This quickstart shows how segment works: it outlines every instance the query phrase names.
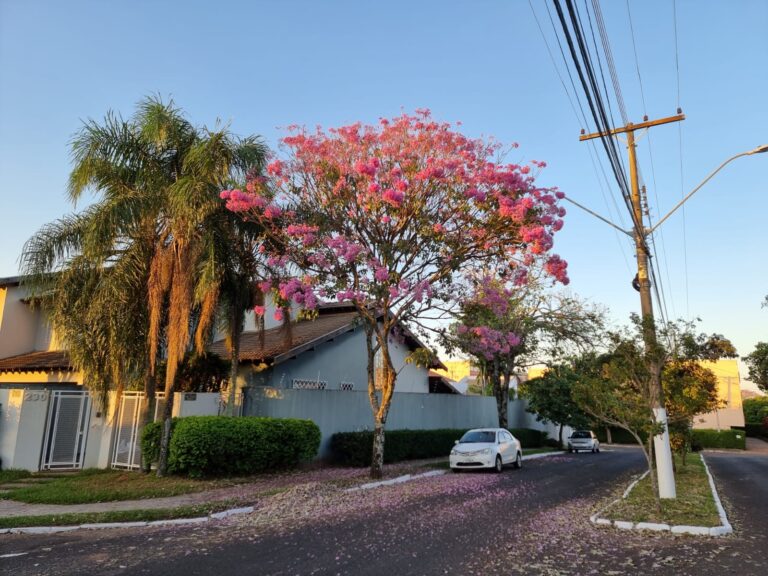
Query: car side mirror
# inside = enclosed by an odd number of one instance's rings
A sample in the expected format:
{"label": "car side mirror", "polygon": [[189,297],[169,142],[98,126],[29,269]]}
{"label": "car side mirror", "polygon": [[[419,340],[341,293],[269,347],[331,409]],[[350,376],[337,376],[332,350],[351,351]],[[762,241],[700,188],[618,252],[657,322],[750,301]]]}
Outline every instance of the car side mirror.
{"label": "car side mirror", "polygon": [[459,444],[459,440],[455,440],[454,444],[457,445]]}

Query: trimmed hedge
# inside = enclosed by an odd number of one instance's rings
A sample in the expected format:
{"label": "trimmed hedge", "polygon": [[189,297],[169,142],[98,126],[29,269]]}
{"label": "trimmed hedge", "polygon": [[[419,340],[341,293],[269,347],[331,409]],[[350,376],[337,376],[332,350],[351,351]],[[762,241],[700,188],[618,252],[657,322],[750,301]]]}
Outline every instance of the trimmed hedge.
{"label": "trimmed hedge", "polygon": [[[637,440],[627,431],[621,428],[617,428],[611,427],[611,439],[613,444],[637,444]],[[603,425],[594,429],[593,430],[601,443],[607,443],[607,436],[606,429]],[[641,433],[641,438],[645,438],[645,435]]]}
{"label": "trimmed hedge", "polygon": [[745,432],[748,437],[753,437],[765,439],[768,439],[768,426],[761,424],[753,424],[747,423],[745,426]]}
{"label": "trimmed hedge", "polygon": [[746,449],[746,435],[744,431],[738,430],[725,430],[719,431],[712,429],[694,429],[692,432],[692,450],[696,451],[707,448]]}
{"label": "trimmed hedge", "polygon": [[[195,416],[173,419],[173,424],[168,464],[169,472],[193,477],[212,476],[235,476],[295,467],[301,462],[311,460],[319,449],[321,434],[316,424],[309,420],[251,417]],[[159,455],[159,442],[162,424],[158,422],[146,427],[142,439],[142,450],[155,461]]]}
{"label": "trimmed hedge", "polygon": [[[385,431],[384,463],[390,463],[408,460],[447,456],[458,439],[465,433],[465,429],[405,430]],[[330,446],[334,462],[344,465],[361,467],[370,465],[373,439],[373,431],[363,431],[359,432],[340,432],[332,436]],[[547,436],[545,432],[528,429],[511,429],[510,431],[521,443],[524,448],[538,447],[542,446]]]}

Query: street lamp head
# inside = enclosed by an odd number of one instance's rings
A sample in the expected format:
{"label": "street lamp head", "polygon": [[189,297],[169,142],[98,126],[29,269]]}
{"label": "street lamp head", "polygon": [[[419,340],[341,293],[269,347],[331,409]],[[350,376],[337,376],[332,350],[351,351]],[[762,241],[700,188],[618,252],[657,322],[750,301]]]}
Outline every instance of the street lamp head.
{"label": "street lamp head", "polygon": [[749,154],[756,154],[761,153],[768,152],[768,144],[763,144],[748,153]]}

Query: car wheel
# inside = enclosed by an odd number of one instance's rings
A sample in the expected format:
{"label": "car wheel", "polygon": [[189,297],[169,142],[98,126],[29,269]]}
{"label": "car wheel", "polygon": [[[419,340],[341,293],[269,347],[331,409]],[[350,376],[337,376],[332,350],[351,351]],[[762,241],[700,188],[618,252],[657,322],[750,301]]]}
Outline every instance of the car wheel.
{"label": "car wheel", "polygon": [[457,468],[451,468],[451,472],[454,473],[460,473],[461,471],[461,469]]}
{"label": "car wheel", "polygon": [[593,446],[591,450],[592,453],[594,454],[596,452],[596,448]]}
{"label": "car wheel", "polygon": [[521,469],[522,467],[522,456],[520,452],[518,452],[516,458],[514,465],[515,469]]}
{"label": "car wheel", "polygon": [[571,448],[569,448],[568,451],[569,453],[573,453],[575,451]]}
{"label": "car wheel", "polygon": [[600,453],[600,448],[598,447],[600,446],[596,447],[595,451],[597,452],[595,453]]}
{"label": "car wheel", "polygon": [[502,459],[500,455],[496,456],[495,464],[494,468],[495,472],[499,473],[502,472],[503,468],[503,464]]}

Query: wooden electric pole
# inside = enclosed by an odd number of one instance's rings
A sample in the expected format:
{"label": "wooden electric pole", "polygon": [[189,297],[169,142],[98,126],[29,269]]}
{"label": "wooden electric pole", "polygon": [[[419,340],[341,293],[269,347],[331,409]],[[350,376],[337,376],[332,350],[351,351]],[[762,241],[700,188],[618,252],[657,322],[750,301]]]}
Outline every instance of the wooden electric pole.
{"label": "wooden electric pole", "polygon": [[640,295],[643,333],[645,345],[650,358],[651,387],[650,392],[651,405],[657,422],[663,426],[663,432],[654,438],[659,494],[661,498],[676,498],[676,491],[663,390],[661,382],[661,367],[656,359],[657,341],[654,319],[648,261],[648,249],[646,239],[651,231],[644,225],[643,198],[639,184],[634,131],[655,126],[684,120],[685,116],[679,112],[678,115],[650,121],[646,120],[637,124],[629,123],[625,126],[609,131],[581,135],[579,140],[584,141],[605,136],[611,137],[624,132],[627,136],[631,192],[630,198],[633,214],[633,236],[636,248],[637,274]]}

